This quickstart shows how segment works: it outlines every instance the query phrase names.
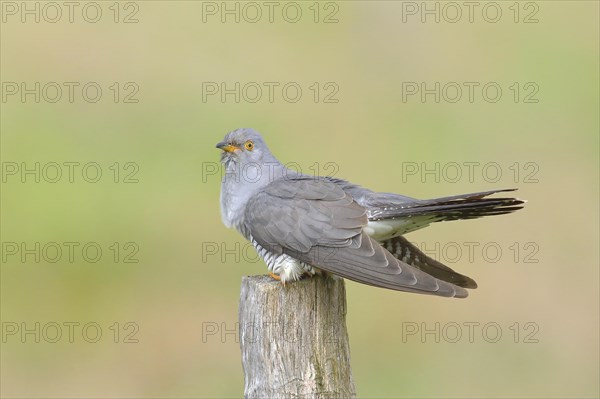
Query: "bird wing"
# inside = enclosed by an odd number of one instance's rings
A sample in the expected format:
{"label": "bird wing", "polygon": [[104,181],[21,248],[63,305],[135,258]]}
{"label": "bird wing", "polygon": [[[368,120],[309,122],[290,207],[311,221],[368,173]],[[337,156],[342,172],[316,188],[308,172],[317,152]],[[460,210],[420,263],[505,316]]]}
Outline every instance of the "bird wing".
{"label": "bird wing", "polygon": [[364,229],[368,222],[367,209],[355,202],[351,195],[335,184],[324,179],[307,176],[298,176],[293,178],[283,178],[272,182],[264,190],[253,196],[246,206],[243,227],[256,242],[269,251],[277,255],[284,253],[324,271],[365,284],[396,290],[451,297],[464,297],[468,295],[465,289],[438,279],[397,259],[366,233]]}

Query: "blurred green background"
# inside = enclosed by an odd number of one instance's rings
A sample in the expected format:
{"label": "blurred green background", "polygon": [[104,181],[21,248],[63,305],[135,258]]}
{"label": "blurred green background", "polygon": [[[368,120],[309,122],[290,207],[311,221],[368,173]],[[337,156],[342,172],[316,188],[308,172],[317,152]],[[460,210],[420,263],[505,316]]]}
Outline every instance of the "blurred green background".
{"label": "blurred green background", "polygon": [[[470,23],[466,6],[461,20],[453,24],[454,10],[442,8],[439,24],[430,16],[421,23],[421,2],[363,1],[328,3],[299,2],[303,17],[296,24],[284,20],[280,2],[270,23],[264,3],[262,18],[253,24],[254,11],[240,2],[240,23],[230,15],[221,23],[221,7],[235,8],[235,2],[145,1],[128,3],[98,2],[103,16],[94,24],[81,17],[87,3],[78,3],[72,23],[62,5],[62,19],[52,24],[56,12],[40,3],[40,23],[30,16],[21,22],[22,2],[2,2],[1,61],[2,250],[1,281],[1,393],[3,397],[162,397],[240,397],[244,391],[241,358],[235,330],[241,276],[267,271],[244,246],[242,236],[220,224],[218,174],[209,174],[220,156],[214,145],[229,131],[241,126],[258,129],[281,162],[296,162],[307,174],[331,161],[337,165],[336,175],[374,189],[423,198],[518,186],[518,196],[529,201],[524,211],[498,218],[438,224],[408,237],[433,249],[436,244],[479,242],[473,260],[464,253],[458,262],[449,264],[478,281],[479,287],[467,300],[451,300],[386,291],[347,282],[348,324],[355,381],[359,397],[599,397],[598,153],[599,110],[599,5],[592,1],[499,2],[503,16],[496,24],[484,20],[480,2]],[[471,103],[465,90],[457,103],[410,96],[403,102],[403,82],[480,82],[496,82],[504,90],[499,102],[485,102],[478,88]],[[495,182],[485,180],[478,168],[472,180],[408,175],[405,162],[434,163],[497,162],[503,175]],[[11,174],[15,166],[33,168],[38,161],[42,169],[51,162],[96,162],[103,173],[97,184],[84,181],[79,165],[70,183],[64,165],[62,179],[52,184],[53,171],[48,165],[38,184],[33,175]],[[254,103],[232,96],[206,95],[206,83],[278,82],[273,103],[266,94]],[[36,244],[79,242],[71,263],[66,253],[55,263],[14,252],[11,242],[34,249]],[[70,103],[67,89],[56,103],[50,85],[37,104],[33,95],[9,94],[24,81],[29,89],[52,82],[79,82]],[[456,343],[430,335],[402,336],[411,322],[428,329],[458,323],[464,336]],[[495,344],[477,328],[471,343],[464,323],[497,323],[503,335]],[[302,88],[302,98],[295,103],[284,100],[280,87],[294,81]],[[92,241],[104,251],[96,264],[84,260],[80,248]],[[84,101],[80,87],[94,81],[103,89],[96,103]],[[497,263],[483,257],[481,247],[490,241],[503,249]],[[102,335],[94,344],[81,337],[86,322],[102,328]],[[536,103],[524,102],[527,82],[537,84]],[[40,343],[34,333],[22,336],[22,327],[33,329],[40,322]],[[64,322],[78,323],[71,343]],[[62,337],[52,344],[54,322],[61,326]],[[124,263],[125,256],[136,249],[137,263]],[[125,96],[137,87],[136,102],[125,102]],[[324,102],[335,86],[337,103]],[[514,102],[514,81],[520,86],[519,98]],[[427,8],[442,7],[447,3],[427,2]],[[313,85],[321,89],[315,103]],[[338,22],[323,23],[328,14]],[[139,182],[123,182],[129,174]],[[95,19],[93,7],[85,17]],[[525,178],[535,168],[534,180]],[[218,325],[215,335],[206,332]]]}

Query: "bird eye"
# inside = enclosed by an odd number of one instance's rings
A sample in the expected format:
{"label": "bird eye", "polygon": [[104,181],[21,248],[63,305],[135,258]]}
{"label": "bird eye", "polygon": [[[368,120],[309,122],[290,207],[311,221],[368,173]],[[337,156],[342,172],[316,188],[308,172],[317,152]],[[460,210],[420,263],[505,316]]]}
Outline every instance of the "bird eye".
{"label": "bird eye", "polygon": [[246,150],[252,151],[254,147],[253,141],[249,140],[245,142],[244,146]]}

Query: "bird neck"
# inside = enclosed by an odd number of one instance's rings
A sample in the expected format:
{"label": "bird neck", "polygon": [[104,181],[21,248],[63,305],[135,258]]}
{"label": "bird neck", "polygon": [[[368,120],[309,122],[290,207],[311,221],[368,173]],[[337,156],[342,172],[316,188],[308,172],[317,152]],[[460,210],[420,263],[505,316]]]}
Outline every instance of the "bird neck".
{"label": "bird neck", "polygon": [[229,227],[234,227],[234,221],[241,220],[246,204],[254,195],[262,190],[272,182],[286,176],[288,171],[283,164],[273,157],[265,159],[258,163],[251,162],[245,164],[233,162],[229,162],[225,164],[225,173],[223,177],[221,188],[221,205],[222,219],[225,225]]}

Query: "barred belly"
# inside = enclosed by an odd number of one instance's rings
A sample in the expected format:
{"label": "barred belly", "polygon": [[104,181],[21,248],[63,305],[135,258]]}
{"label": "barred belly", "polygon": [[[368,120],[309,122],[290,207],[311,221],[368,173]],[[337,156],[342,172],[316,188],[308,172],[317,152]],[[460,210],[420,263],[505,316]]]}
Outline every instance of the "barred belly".
{"label": "barred belly", "polygon": [[311,276],[316,274],[320,271],[314,267],[292,257],[286,254],[276,255],[261,246],[254,238],[250,237],[251,242],[259,254],[263,259],[267,265],[269,272],[279,276],[282,282],[296,281],[300,279],[305,275]]}

